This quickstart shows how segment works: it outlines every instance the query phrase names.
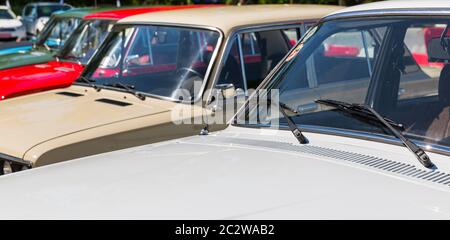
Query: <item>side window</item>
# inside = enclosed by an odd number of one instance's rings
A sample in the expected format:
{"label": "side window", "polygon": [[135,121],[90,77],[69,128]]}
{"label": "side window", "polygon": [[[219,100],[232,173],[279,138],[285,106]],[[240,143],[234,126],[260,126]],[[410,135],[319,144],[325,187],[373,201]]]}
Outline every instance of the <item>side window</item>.
{"label": "side window", "polygon": [[[232,46],[226,57],[219,76],[218,84],[227,84],[232,83],[236,89],[240,88],[244,90],[255,89],[267,75],[287,53],[293,45],[298,39],[297,33],[297,29],[293,28],[282,29],[242,33],[237,36],[233,39]],[[243,64],[240,63],[242,58]]]}
{"label": "side window", "polygon": [[283,30],[283,32],[291,46],[292,48],[295,45],[300,38],[300,34],[299,29],[293,28],[291,29],[289,29]]}
{"label": "side window", "polygon": [[239,53],[238,42],[237,36],[235,36],[231,43],[231,47],[229,51],[226,56],[225,60],[223,63],[217,84],[233,84],[236,89],[240,89],[244,90],[244,85],[241,66],[240,61]]}
{"label": "side window", "polygon": [[372,73],[373,67],[379,48],[379,42],[375,39],[376,30],[369,31],[361,30],[352,30],[354,31],[340,32],[332,35],[325,40],[316,50],[309,61],[310,67],[314,69],[312,73],[311,69],[308,74],[316,81],[318,94],[324,99],[334,99],[339,98],[331,94],[338,92],[336,88],[342,88],[342,91],[349,92],[348,96],[340,95],[339,97],[345,97],[347,99],[337,99],[349,102],[363,102],[365,97]]}
{"label": "side window", "polygon": [[23,12],[23,15],[26,17],[31,17],[33,8],[32,6],[29,6],[25,7],[25,8]]}
{"label": "side window", "polygon": [[153,57],[150,51],[151,45],[149,29],[139,28],[138,29],[135,34],[134,38],[135,44],[130,49],[127,57],[125,61],[127,67],[133,67],[152,64]]}
{"label": "side window", "polygon": [[426,97],[437,96],[438,92],[438,80],[444,64],[442,63],[430,61],[427,50],[429,40],[439,38],[444,29],[443,27],[428,26],[426,27],[414,27],[407,30],[404,41],[405,45],[405,48],[402,61],[397,63],[402,73],[400,79],[400,84],[398,92],[398,99],[401,100],[412,99]]}

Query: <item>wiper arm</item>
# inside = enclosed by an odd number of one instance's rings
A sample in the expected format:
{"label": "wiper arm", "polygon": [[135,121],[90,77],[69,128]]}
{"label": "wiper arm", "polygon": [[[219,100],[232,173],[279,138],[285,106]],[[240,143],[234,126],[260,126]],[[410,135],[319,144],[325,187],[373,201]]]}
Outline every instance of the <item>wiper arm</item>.
{"label": "wiper arm", "polygon": [[[296,115],[300,115],[300,113],[287,105],[281,102],[277,102],[279,103],[279,109],[283,116],[287,122],[290,130],[293,134],[300,144],[305,144],[309,143],[308,139],[306,138],[289,115],[287,114],[286,110],[291,112],[295,114]],[[269,98],[268,101],[271,105],[272,103],[272,102]]]}
{"label": "wiper arm", "polygon": [[94,88],[97,92],[101,91],[102,88],[99,86],[95,84],[92,83],[96,81],[95,80],[89,79],[83,76],[80,76],[77,81],[81,80],[83,82],[87,83],[90,87]]}
{"label": "wiper arm", "polygon": [[121,83],[119,82],[115,82],[117,83],[106,83],[103,85],[118,88],[125,89],[127,92],[132,94],[138,98],[143,101],[146,99],[146,96],[141,93],[140,93],[135,90],[135,86]]}
{"label": "wiper arm", "polygon": [[389,129],[393,134],[396,137],[402,141],[405,147],[409,149],[423,166],[430,168],[434,165],[424,150],[414,143],[405,137],[401,132],[394,128],[394,126],[403,128],[403,126],[389,119],[385,118],[379,114],[376,110],[369,106],[362,104],[354,104],[333,100],[317,100],[316,103],[317,103],[334,107],[339,110],[352,114],[356,114],[362,117],[366,117],[367,119],[376,120],[381,123]]}
{"label": "wiper arm", "polygon": [[52,49],[45,43],[41,44],[47,49],[45,50],[52,51]]}

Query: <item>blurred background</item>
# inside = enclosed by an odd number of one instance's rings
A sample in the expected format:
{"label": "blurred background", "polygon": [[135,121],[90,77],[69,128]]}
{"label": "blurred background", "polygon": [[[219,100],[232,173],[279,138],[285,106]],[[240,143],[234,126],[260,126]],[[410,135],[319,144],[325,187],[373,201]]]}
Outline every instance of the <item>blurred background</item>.
{"label": "blurred background", "polygon": [[326,4],[348,6],[380,0],[52,0],[0,0],[0,44],[4,49],[5,45],[2,43],[9,42],[21,42],[36,39],[39,34],[44,28],[53,13],[58,12],[63,12],[73,8],[84,7],[97,7],[118,6],[122,7],[131,6],[160,5],[177,5],[200,4],[226,4],[230,5],[265,4]]}
{"label": "blurred background", "polygon": [[[364,3],[378,1],[380,0],[121,0],[121,5],[125,6],[142,5],[180,5],[185,4],[206,3],[239,4],[267,4],[298,3],[323,4],[329,4],[347,6]],[[102,5],[116,5],[117,0],[76,0],[54,1],[45,1],[46,2],[63,2],[71,5],[75,7],[90,6],[94,6],[95,4]],[[23,0],[9,0],[10,3],[13,10],[16,14],[20,14],[24,5],[28,3],[37,2],[45,2],[43,1]],[[6,0],[0,0],[0,4],[6,5]]]}

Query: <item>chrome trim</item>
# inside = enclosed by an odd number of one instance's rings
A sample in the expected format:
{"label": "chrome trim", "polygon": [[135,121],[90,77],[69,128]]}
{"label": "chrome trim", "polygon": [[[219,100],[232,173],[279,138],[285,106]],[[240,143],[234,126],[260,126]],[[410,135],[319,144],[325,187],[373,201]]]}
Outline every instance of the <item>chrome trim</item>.
{"label": "chrome trim", "polygon": [[19,158],[11,156],[6,154],[0,153],[0,160],[2,160],[12,162],[17,164],[21,164],[22,165],[31,167],[32,165],[32,163],[28,161],[23,160]]}
{"label": "chrome trim", "polygon": [[240,34],[238,34],[236,40],[237,38],[238,49],[240,61],[241,69],[241,71],[243,82],[245,94],[247,96],[248,87],[247,84],[246,70],[245,66],[243,48],[241,37],[243,36],[242,33]]}
{"label": "chrome trim", "polygon": [[322,22],[340,19],[356,18],[365,17],[375,17],[396,16],[400,16],[398,17],[405,16],[450,16],[450,7],[443,9],[438,8],[418,9],[410,9],[406,8],[400,9],[387,9],[379,10],[381,9],[367,10],[363,10],[346,12],[333,14],[326,16],[319,21]]}
{"label": "chrome trim", "polygon": [[[304,132],[314,133],[321,134],[359,139],[363,140],[372,141],[389,144],[399,146],[403,146],[403,143],[395,137],[391,136],[374,133],[361,132],[349,130],[309,125],[300,125],[299,129]],[[421,141],[415,140],[411,140],[416,144],[422,148],[427,152],[435,153],[447,156],[450,156],[450,147],[435,144],[427,143]],[[258,128],[268,128],[273,126],[266,124],[243,125],[233,123],[232,125],[237,127]],[[290,130],[287,126],[281,125],[276,128],[283,130]]]}

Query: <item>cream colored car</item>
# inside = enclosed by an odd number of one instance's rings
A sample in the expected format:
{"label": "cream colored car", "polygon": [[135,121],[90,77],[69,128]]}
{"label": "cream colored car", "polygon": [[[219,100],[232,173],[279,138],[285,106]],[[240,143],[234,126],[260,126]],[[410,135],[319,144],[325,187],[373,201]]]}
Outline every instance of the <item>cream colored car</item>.
{"label": "cream colored car", "polygon": [[[225,98],[247,96],[250,89],[256,88],[307,29],[323,16],[338,9],[338,7],[313,5],[261,5],[257,6],[234,6],[200,9],[194,9],[138,15],[119,21],[86,68],[80,79],[71,87],[10,99],[0,103],[0,159],[4,166],[0,170],[4,174],[90,155],[171,139],[194,135],[206,130],[212,131],[225,127],[225,121],[208,124],[202,117],[216,115],[224,109],[221,103]],[[178,114],[187,112],[193,113],[189,115]]]}

